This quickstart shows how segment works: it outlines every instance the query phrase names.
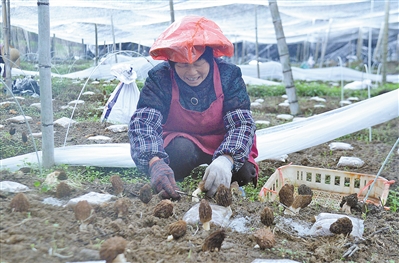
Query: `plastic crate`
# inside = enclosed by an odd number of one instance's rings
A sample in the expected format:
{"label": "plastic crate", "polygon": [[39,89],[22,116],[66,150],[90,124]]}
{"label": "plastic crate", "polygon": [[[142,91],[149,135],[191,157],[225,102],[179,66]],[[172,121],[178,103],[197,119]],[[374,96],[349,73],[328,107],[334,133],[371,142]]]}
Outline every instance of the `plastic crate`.
{"label": "plastic crate", "polygon": [[[302,184],[309,186],[313,192],[313,197],[311,205],[318,204],[325,207],[329,207],[337,210],[341,209],[339,205],[343,197],[357,192],[359,201],[363,200],[369,190],[371,185],[377,176],[365,174],[343,171],[302,166],[294,165],[287,165],[277,168],[259,192],[259,200],[263,202],[268,201],[275,201],[278,197],[278,192],[285,183],[293,184],[295,189],[295,195],[297,192],[297,188]],[[377,205],[385,205],[389,192],[389,186],[395,181],[389,181],[383,177],[379,176],[368,196],[367,202],[373,203]]]}

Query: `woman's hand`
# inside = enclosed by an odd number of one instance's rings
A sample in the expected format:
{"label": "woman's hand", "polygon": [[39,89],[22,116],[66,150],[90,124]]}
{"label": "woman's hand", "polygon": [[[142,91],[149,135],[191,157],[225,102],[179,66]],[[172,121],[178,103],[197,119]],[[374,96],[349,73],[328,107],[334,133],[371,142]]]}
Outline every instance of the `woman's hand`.
{"label": "woman's hand", "polygon": [[220,184],[222,184],[229,188],[231,183],[232,173],[233,164],[232,157],[227,155],[223,155],[218,157],[206,168],[205,173],[203,179],[205,181],[204,188],[207,192],[207,196],[212,197],[216,192]]}
{"label": "woman's hand", "polygon": [[149,164],[149,172],[151,179],[151,185],[158,193],[162,192],[161,196],[165,199],[173,198],[171,199],[180,199],[180,195],[175,192],[178,188],[175,180],[173,171],[163,160],[158,158],[156,159],[153,158]]}

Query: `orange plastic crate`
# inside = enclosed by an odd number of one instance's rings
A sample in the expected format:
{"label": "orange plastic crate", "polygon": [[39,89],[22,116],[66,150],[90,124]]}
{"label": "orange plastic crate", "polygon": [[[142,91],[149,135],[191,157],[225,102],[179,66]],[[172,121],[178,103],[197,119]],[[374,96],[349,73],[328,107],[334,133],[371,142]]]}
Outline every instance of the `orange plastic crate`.
{"label": "orange plastic crate", "polygon": [[[294,165],[288,165],[277,168],[259,192],[259,200],[263,202],[268,201],[275,201],[278,197],[278,192],[285,183],[293,184],[297,193],[297,187],[303,184],[309,186],[313,192],[313,199],[311,205],[318,204],[325,207],[333,208],[339,211],[342,197],[350,194],[357,193],[359,201],[363,200],[376,177],[375,175],[364,174],[344,171],[326,169],[302,166]],[[367,202],[373,203],[377,205],[385,205],[389,192],[389,187],[395,181],[389,181],[383,177],[379,176],[368,196]]]}

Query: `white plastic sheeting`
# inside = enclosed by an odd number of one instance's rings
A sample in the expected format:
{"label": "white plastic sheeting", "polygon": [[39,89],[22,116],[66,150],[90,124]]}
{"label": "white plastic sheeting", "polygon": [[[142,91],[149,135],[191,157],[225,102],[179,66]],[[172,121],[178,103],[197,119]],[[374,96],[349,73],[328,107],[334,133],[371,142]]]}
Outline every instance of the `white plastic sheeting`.
{"label": "white plastic sheeting", "polygon": [[287,154],[318,145],[340,137],[393,119],[399,117],[399,90],[396,90],[347,106],[297,121],[264,129],[257,131],[257,143],[259,154],[257,161],[265,160],[271,157],[279,156],[283,154]]}
{"label": "white plastic sheeting", "polygon": [[[146,46],[150,46],[163,30],[169,25],[171,20],[169,1],[137,0],[110,0],[106,1],[90,0],[51,0],[50,5],[50,17],[51,35],[55,34],[59,38],[79,43],[84,39],[84,44],[95,45],[94,25],[97,24],[99,43],[113,44],[113,31],[116,43],[133,42]],[[358,29],[362,27],[363,39],[368,39],[368,28],[372,28],[373,32],[372,37],[377,40],[384,17],[384,1],[354,0],[332,1],[300,0],[302,1],[278,1],[279,10],[286,38],[288,43],[295,43],[305,41],[316,43],[321,39],[325,39],[328,35],[329,41],[348,42],[359,39]],[[233,42],[247,41],[255,43],[255,11],[257,14],[258,42],[266,44],[276,43],[275,32],[267,1],[255,0],[225,0],[213,1],[191,0],[174,0],[174,11],[175,21],[186,15],[201,15],[213,20],[219,25],[226,36]],[[11,25],[20,27],[28,31],[38,33],[37,1],[29,0],[10,1]],[[396,38],[399,28],[399,1],[390,1],[390,16],[389,25],[390,35]]]}
{"label": "white plastic sheeting", "polygon": [[[318,145],[333,140],[337,138],[390,120],[399,117],[399,89],[378,96],[331,111],[317,115],[298,121],[263,129],[257,131],[257,143],[259,155],[256,161],[260,161],[291,153]],[[130,156],[130,145],[126,143],[121,144],[101,144],[69,146],[54,149],[55,165],[63,164],[83,166],[114,167],[136,167]],[[36,152],[1,160],[0,161],[0,169],[7,169],[14,171],[25,165],[26,163],[37,164]],[[39,152],[39,158],[41,158],[41,152]]]}
{"label": "white plastic sheeting", "polygon": [[[137,79],[144,80],[148,75],[148,71],[161,61],[154,60],[150,57],[131,57],[118,55],[118,60],[120,63],[114,64],[106,63],[77,72],[62,75],[53,73],[52,76],[57,77],[62,77],[76,79],[83,79],[87,78],[94,79],[114,79],[115,77],[111,72],[111,68],[116,65],[128,63],[132,65],[134,70],[137,74]],[[333,81],[337,82],[341,81],[359,81],[370,80],[374,83],[381,82],[382,76],[375,74],[369,74],[344,67],[338,66],[336,67],[317,68],[305,69],[296,67],[292,67],[293,77],[295,80],[314,81]],[[260,74],[260,78],[257,78],[257,65],[238,65],[241,69],[244,80],[246,84],[255,85],[277,85],[280,83],[269,81],[274,80],[282,81],[283,77],[281,63],[273,61],[259,64]],[[25,75],[38,76],[40,72],[26,71],[14,68],[12,70],[13,76]],[[387,75],[387,82],[399,83],[399,75]],[[112,54],[110,57],[114,57]]]}

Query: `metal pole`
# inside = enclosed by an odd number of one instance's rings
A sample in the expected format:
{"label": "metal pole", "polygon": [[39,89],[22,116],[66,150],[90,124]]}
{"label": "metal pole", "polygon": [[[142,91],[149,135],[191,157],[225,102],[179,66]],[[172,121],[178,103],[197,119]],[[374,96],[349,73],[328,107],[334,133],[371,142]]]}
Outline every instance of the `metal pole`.
{"label": "metal pole", "polygon": [[174,10],[174,5],[173,0],[169,0],[170,10],[171,19],[171,23],[173,23],[175,21]]}
{"label": "metal pole", "polygon": [[319,68],[322,68],[323,64],[324,57],[326,52],[327,45],[330,31],[332,22],[333,22],[333,19],[330,18],[329,23],[329,25],[325,35],[325,40],[322,44],[321,56],[320,59]]}
{"label": "metal pole", "polygon": [[50,31],[49,0],[41,0],[37,2],[38,8],[38,27],[39,37],[38,41],[39,49],[39,66],[40,88],[41,114],[42,136],[42,157],[43,161],[42,163],[44,168],[51,168],[54,164],[54,138],[53,115],[52,95],[51,78]]}
{"label": "metal pole", "polygon": [[97,24],[95,24],[95,64],[97,67],[98,63],[98,57],[99,55],[98,52],[99,54],[98,49],[98,39]]}
{"label": "metal pole", "polygon": [[[370,71],[371,75],[373,72],[371,63],[372,57],[372,50],[371,52],[372,46],[372,29],[373,28],[369,27],[369,31],[368,48],[368,67]],[[370,14],[370,18],[371,20],[371,15],[373,11],[374,0],[371,0]]]}
{"label": "metal pole", "polygon": [[256,41],[256,53],[257,69],[257,77],[260,78],[260,73],[259,62],[258,41],[258,37],[257,20],[257,6],[255,6],[255,25]]}
{"label": "metal pole", "polygon": [[[112,29],[113,43],[113,52],[117,51],[116,50],[116,44],[115,39],[114,28],[113,17],[111,14],[111,25]],[[118,63],[117,55],[115,52],[115,63]]]}
{"label": "metal pole", "polygon": [[2,0],[2,5],[3,26],[3,30],[4,44],[2,48],[3,54],[4,67],[5,75],[5,82],[6,84],[10,89],[7,89],[7,93],[10,94],[9,91],[11,88],[12,84],[11,83],[11,67],[9,43],[10,41],[10,36],[9,31],[10,31],[8,7],[7,5],[9,5],[9,1]]}

